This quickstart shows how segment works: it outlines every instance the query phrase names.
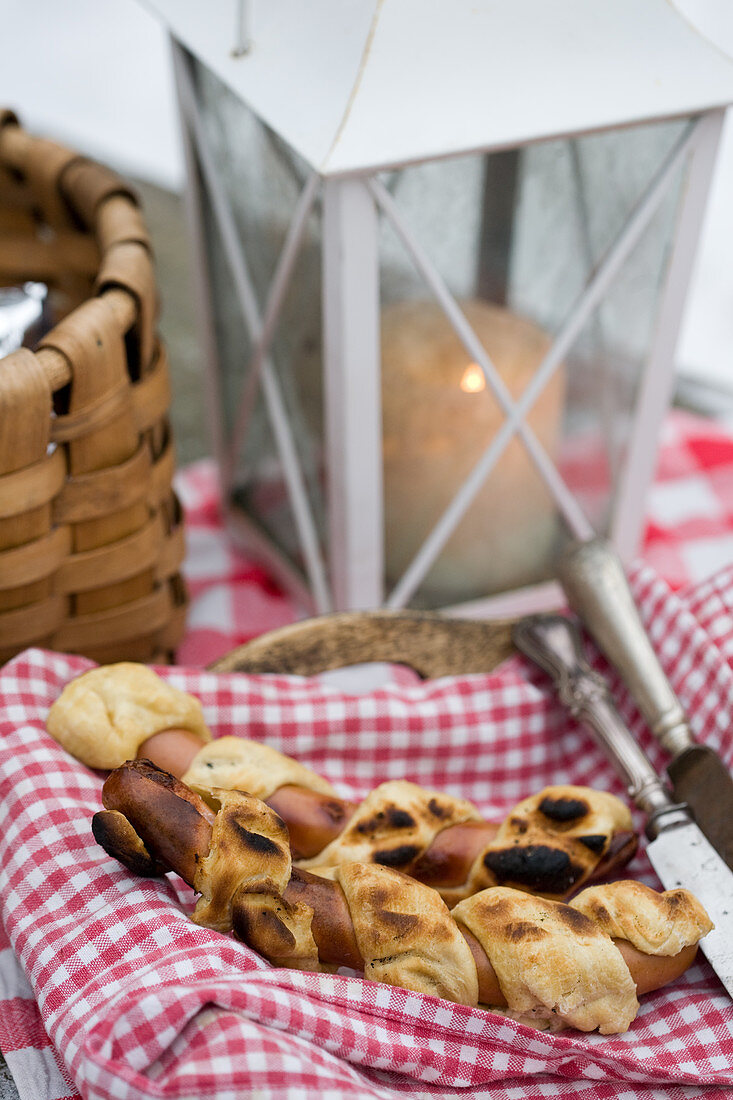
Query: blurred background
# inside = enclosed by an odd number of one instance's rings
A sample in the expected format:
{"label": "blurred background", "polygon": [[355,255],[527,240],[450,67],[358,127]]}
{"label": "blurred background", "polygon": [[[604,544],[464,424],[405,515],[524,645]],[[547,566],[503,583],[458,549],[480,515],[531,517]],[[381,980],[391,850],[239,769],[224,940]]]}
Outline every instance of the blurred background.
{"label": "blurred background", "polygon": [[[165,30],[141,0],[4,0],[3,60],[0,69],[0,104],[15,108],[28,130],[53,138],[110,165],[138,184],[154,240],[162,302],[161,331],[169,347],[175,378],[173,417],[180,463],[210,453],[202,411],[200,355],[193,319],[192,283],[182,199],[184,173],[168,43]],[[733,119],[728,117],[679,349],[676,401],[682,405],[733,422]],[[710,40],[733,57],[733,3],[729,0],[674,0],[675,6]]]}

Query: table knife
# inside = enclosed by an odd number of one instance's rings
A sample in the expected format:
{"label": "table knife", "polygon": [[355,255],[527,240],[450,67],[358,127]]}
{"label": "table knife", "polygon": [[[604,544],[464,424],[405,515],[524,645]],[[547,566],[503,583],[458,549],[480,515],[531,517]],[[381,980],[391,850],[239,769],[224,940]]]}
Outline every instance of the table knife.
{"label": "table knife", "polygon": [[513,635],[516,647],[550,675],[561,701],[589,730],[626,784],[629,795],[646,816],[647,855],[665,889],[687,888],[700,900],[714,924],[714,928],[701,942],[700,947],[728,992],[733,998],[733,872],[721,858],[692,819],[685,804],[675,801],[624,723],[612,700],[604,679],[589,667],[582,654],[580,634],[574,623],[559,615],[534,615],[521,620],[514,626]]}
{"label": "table knife", "polygon": [[714,750],[695,741],[685,712],[661,666],[642,623],[622,566],[615,551],[605,539],[596,538],[588,541],[572,543],[558,561],[558,575],[571,607],[610,662],[619,672],[649,729],[671,757],[667,772],[675,799],[687,803],[698,825],[729,866],[733,869],[733,776]]}

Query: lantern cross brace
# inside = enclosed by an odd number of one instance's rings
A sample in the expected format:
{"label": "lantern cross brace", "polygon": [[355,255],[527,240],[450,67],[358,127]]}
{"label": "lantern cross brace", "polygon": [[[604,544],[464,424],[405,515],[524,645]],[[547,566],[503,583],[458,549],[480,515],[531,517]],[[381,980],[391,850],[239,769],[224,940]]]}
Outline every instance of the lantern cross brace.
{"label": "lantern cross brace", "polygon": [[[306,184],[296,211],[297,219],[286,241],[279,266],[277,286],[273,286],[265,324],[261,318],[253,284],[241,246],[231,205],[219,179],[211,149],[195,95],[190,59],[182,47],[173,45],[179,98],[183,115],[192,133],[198,165],[205,183],[233,281],[233,285],[242,315],[252,340],[259,352],[256,361],[257,373],[252,384],[252,399],[259,378],[280,461],[316,608],[321,614],[332,608],[319,541],[300,462],[272,361],[266,350],[275,328],[315,192],[315,181],[309,180]],[[220,476],[224,479],[231,477],[230,456],[224,454]],[[227,496],[231,488],[229,480],[223,480],[222,489]]]}
{"label": "lantern cross brace", "polygon": [[506,417],[504,422],[426,538],[385,602],[385,607],[393,609],[403,607],[415,591],[467,510],[478,491],[515,434],[519,435],[538,472],[552,494],[571,533],[578,539],[588,539],[594,534],[593,528],[552,461],[524,419],[595,309],[662,201],[677,170],[692,148],[703,120],[696,120],[688,125],[638,201],[617,237],[591,275],[522,396],[515,402],[442,277],[408,228],[392,196],[376,178],[368,179],[369,188],[401,240],[416,267],[433,293],[468,353],[478,364]]}
{"label": "lantern cross brace", "polygon": [[257,391],[260,381],[263,363],[271,345],[305,232],[308,218],[316,200],[321,178],[314,172],[308,178],[299,196],[275,270],[262,317],[261,330],[254,343],[234,425],[227,457],[227,464],[222,476],[223,484],[231,487],[238,458],[254,406]]}
{"label": "lantern cross brace", "polygon": [[522,419],[559,363],[561,357],[548,355],[519,401],[515,405],[504,382],[443,279],[407,227],[394,201],[378,180],[371,179],[368,185],[379,205],[395,229],[418,270],[433,293],[468,353],[477,363],[507,418],[467,477],[437,523],[423,542],[419,551],[386,601],[386,608],[400,608],[411,596],[445,544],[498,459],[514,434],[519,434],[537,468],[559,504],[569,525],[578,538],[588,538],[592,533],[592,528],[544,449],[527,423]]}

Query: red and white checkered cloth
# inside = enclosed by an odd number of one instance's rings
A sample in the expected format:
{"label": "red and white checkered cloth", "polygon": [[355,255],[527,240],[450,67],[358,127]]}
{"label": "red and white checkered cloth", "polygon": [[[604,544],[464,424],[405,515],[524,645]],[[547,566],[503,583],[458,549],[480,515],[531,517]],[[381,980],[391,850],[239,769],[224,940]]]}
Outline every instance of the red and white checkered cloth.
{"label": "red and white checkered cloth", "polygon": [[[673,589],[702,580],[733,561],[733,434],[709,420],[678,411],[667,417],[662,434],[657,472],[647,503],[643,557]],[[272,583],[262,568],[236,552],[223,536],[214,463],[207,460],[189,466],[177,476],[177,485],[186,510],[188,551],[185,567],[192,599],[187,633],[178,653],[178,663],[201,667],[253,637],[302,616],[302,611]],[[590,511],[605,483],[606,473],[601,455],[596,463],[589,461],[587,448],[577,447],[563,457],[562,471],[570,487]]]}
{"label": "red and white checkered cloth", "polygon": [[[191,924],[192,893],[174,875],[158,883],[136,878],[107,857],[90,836],[89,818],[100,805],[101,777],[70,759],[44,732],[45,715],[65,682],[90,664],[82,659],[31,649],[0,670],[0,922],[8,939],[0,940],[0,1045],[24,1100],[59,1100],[63,1097],[134,1098],[324,1097],[394,1100],[403,1093],[427,1100],[491,1096],[492,1100],[544,1097],[639,1100],[733,1094],[733,1005],[704,958],[672,987],[645,997],[638,1017],[626,1035],[542,1034],[498,1016],[343,975],[317,975],[272,968],[241,943]],[[360,797],[382,780],[402,777],[473,800],[488,817],[500,819],[518,799],[552,782],[584,783],[623,795],[622,785],[587,736],[562,712],[542,675],[517,656],[489,676],[469,676],[422,683],[404,677],[377,690],[353,695],[320,678],[217,676],[193,667],[159,670],[173,683],[200,696],[213,732],[261,738],[327,776],[344,795]],[[645,623],[698,736],[733,762],[733,567],[677,595],[647,566],[631,576]],[[240,641],[294,616],[288,602],[241,564],[237,582],[230,579],[234,557],[221,556],[216,578],[216,504],[206,492],[206,468],[197,468],[183,492],[189,506],[193,598],[188,664],[201,664]],[[240,589],[259,588],[250,623],[206,622],[202,602],[223,610]],[[664,762],[614,675],[608,676],[624,715],[658,768]],[[657,508],[652,501],[652,533],[663,528],[665,479]],[[643,854],[630,867],[632,875],[656,882]],[[684,434],[690,449],[683,480],[693,481],[694,433]],[[196,521],[196,491],[211,528]],[[681,539],[674,560],[684,563],[690,541]],[[695,427],[686,417],[667,431]],[[721,490],[718,513],[724,525],[726,504]],[[727,462],[733,465],[733,442],[728,441]]]}

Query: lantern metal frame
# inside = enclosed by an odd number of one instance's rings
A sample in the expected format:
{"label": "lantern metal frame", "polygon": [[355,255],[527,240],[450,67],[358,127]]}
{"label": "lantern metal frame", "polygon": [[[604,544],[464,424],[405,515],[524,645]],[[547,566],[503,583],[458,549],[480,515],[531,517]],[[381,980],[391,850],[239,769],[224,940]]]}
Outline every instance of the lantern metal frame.
{"label": "lantern metal frame", "polygon": [[[262,557],[309,612],[406,606],[511,439],[518,435],[549,490],[570,533],[581,540],[593,536],[592,526],[553,462],[524,419],[601,300],[684,166],[686,175],[653,334],[638,393],[624,466],[617,486],[608,536],[626,562],[638,551],[642,531],[644,502],[653,475],[659,434],[674,384],[674,353],[725,112],[720,107],[695,113],[585,284],[524,394],[515,402],[431,258],[425,252],[376,171],[338,176],[310,173],[298,198],[262,311],[258,305],[246,255],[208,137],[192,71],[192,56],[173,35],[172,50],[187,169],[189,219],[199,281],[197,297],[205,346],[208,416],[228,528],[235,543]],[[378,214],[387,219],[472,360],[478,363],[506,419],[396,585],[385,594],[380,380]],[[269,351],[310,213],[319,195],[322,203],[323,347],[329,563],[324,560],[302,469]],[[259,388],[270,420],[305,568],[305,580],[274,544],[230,502],[236,463]],[[232,440],[224,440],[213,312],[202,216],[206,201],[212,210],[251,345]],[[562,596],[555,582],[549,582],[444,609],[467,617],[524,613],[561,604]]]}

